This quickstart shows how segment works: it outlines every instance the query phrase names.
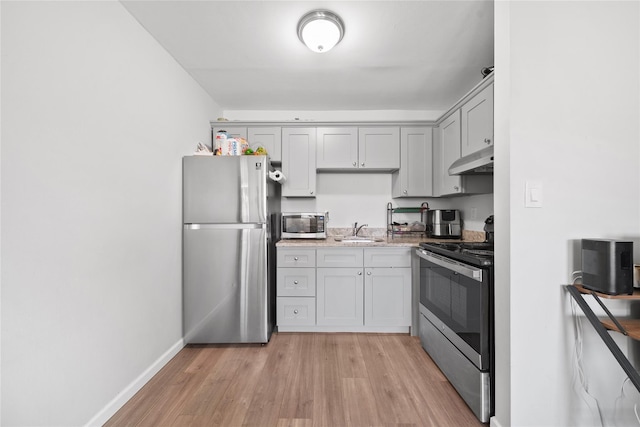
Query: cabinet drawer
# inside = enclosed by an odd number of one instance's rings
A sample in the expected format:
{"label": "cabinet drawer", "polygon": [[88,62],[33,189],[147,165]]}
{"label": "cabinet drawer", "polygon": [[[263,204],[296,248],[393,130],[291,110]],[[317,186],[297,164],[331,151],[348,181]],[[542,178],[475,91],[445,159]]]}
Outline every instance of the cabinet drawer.
{"label": "cabinet drawer", "polygon": [[277,325],[282,326],[315,325],[316,321],[316,317],[315,298],[307,297],[277,297]]}
{"label": "cabinet drawer", "polygon": [[316,253],[315,249],[289,248],[277,248],[277,267],[315,267],[316,263]]}
{"label": "cabinet drawer", "polygon": [[314,268],[277,268],[277,296],[310,296],[315,297],[316,287],[316,279],[315,275],[316,271]]}
{"label": "cabinet drawer", "polygon": [[359,248],[324,248],[322,249],[317,249],[317,267],[363,267],[363,250]]}
{"label": "cabinet drawer", "polygon": [[411,248],[366,248],[364,251],[364,267],[411,267]]}

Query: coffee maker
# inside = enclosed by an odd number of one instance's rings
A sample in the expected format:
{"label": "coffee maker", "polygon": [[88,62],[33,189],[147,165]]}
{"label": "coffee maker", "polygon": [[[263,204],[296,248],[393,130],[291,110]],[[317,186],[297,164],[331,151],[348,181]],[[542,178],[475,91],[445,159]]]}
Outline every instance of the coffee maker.
{"label": "coffee maker", "polygon": [[494,217],[495,216],[491,215],[485,220],[484,232],[485,230],[485,241],[488,242],[494,242]]}

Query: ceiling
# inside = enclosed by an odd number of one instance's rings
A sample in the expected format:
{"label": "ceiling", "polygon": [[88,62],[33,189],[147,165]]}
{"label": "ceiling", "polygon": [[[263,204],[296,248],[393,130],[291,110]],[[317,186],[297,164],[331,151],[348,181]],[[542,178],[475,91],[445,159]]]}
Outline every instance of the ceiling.
{"label": "ceiling", "polygon": [[[493,65],[493,1],[480,0],[466,1],[437,0],[391,1],[165,1],[120,0],[122,4],[142,25],[212,97],[223,110],[305,110],[309,111],[368,110],[445,111],[482,79],[481,69]],[[339,15],[345,23],[345,38],[332,50],[322,54],[311,52],[297,39],[297,22],[307,12],[319,8],[331,10]]]}

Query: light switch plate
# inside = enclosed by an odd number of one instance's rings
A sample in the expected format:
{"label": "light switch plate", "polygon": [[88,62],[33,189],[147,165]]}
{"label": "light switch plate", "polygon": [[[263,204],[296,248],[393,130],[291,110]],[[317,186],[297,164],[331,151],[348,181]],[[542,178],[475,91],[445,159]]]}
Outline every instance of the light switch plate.
{"label": "light switch plate", "polygon": [[525,207],[530,208],[541,208],[543,203],[543,190],[541,181],[526,181],[525,186]]}

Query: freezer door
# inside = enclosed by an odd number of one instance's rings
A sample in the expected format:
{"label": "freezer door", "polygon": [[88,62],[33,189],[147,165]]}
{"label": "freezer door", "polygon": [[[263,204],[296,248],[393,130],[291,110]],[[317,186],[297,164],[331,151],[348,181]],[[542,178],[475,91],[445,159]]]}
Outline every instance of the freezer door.
{"label": "freezer door", "polygon": [[228,226],[202,225],[192,226],[184,225],[183,266],[184,339],[186,343],[236,343],[243,342],[264,343],[268,342],[273,326],[273,315],[270,301],[274,298],[268,278],[267,255],[267,233],[266,226]]}
{"label": "freezer door", "polygon": [[267,184],[268,158],[264,156],[188,156],[183,158],[183,220],[185,224],[210,223],[264,223],[267,218]]}

